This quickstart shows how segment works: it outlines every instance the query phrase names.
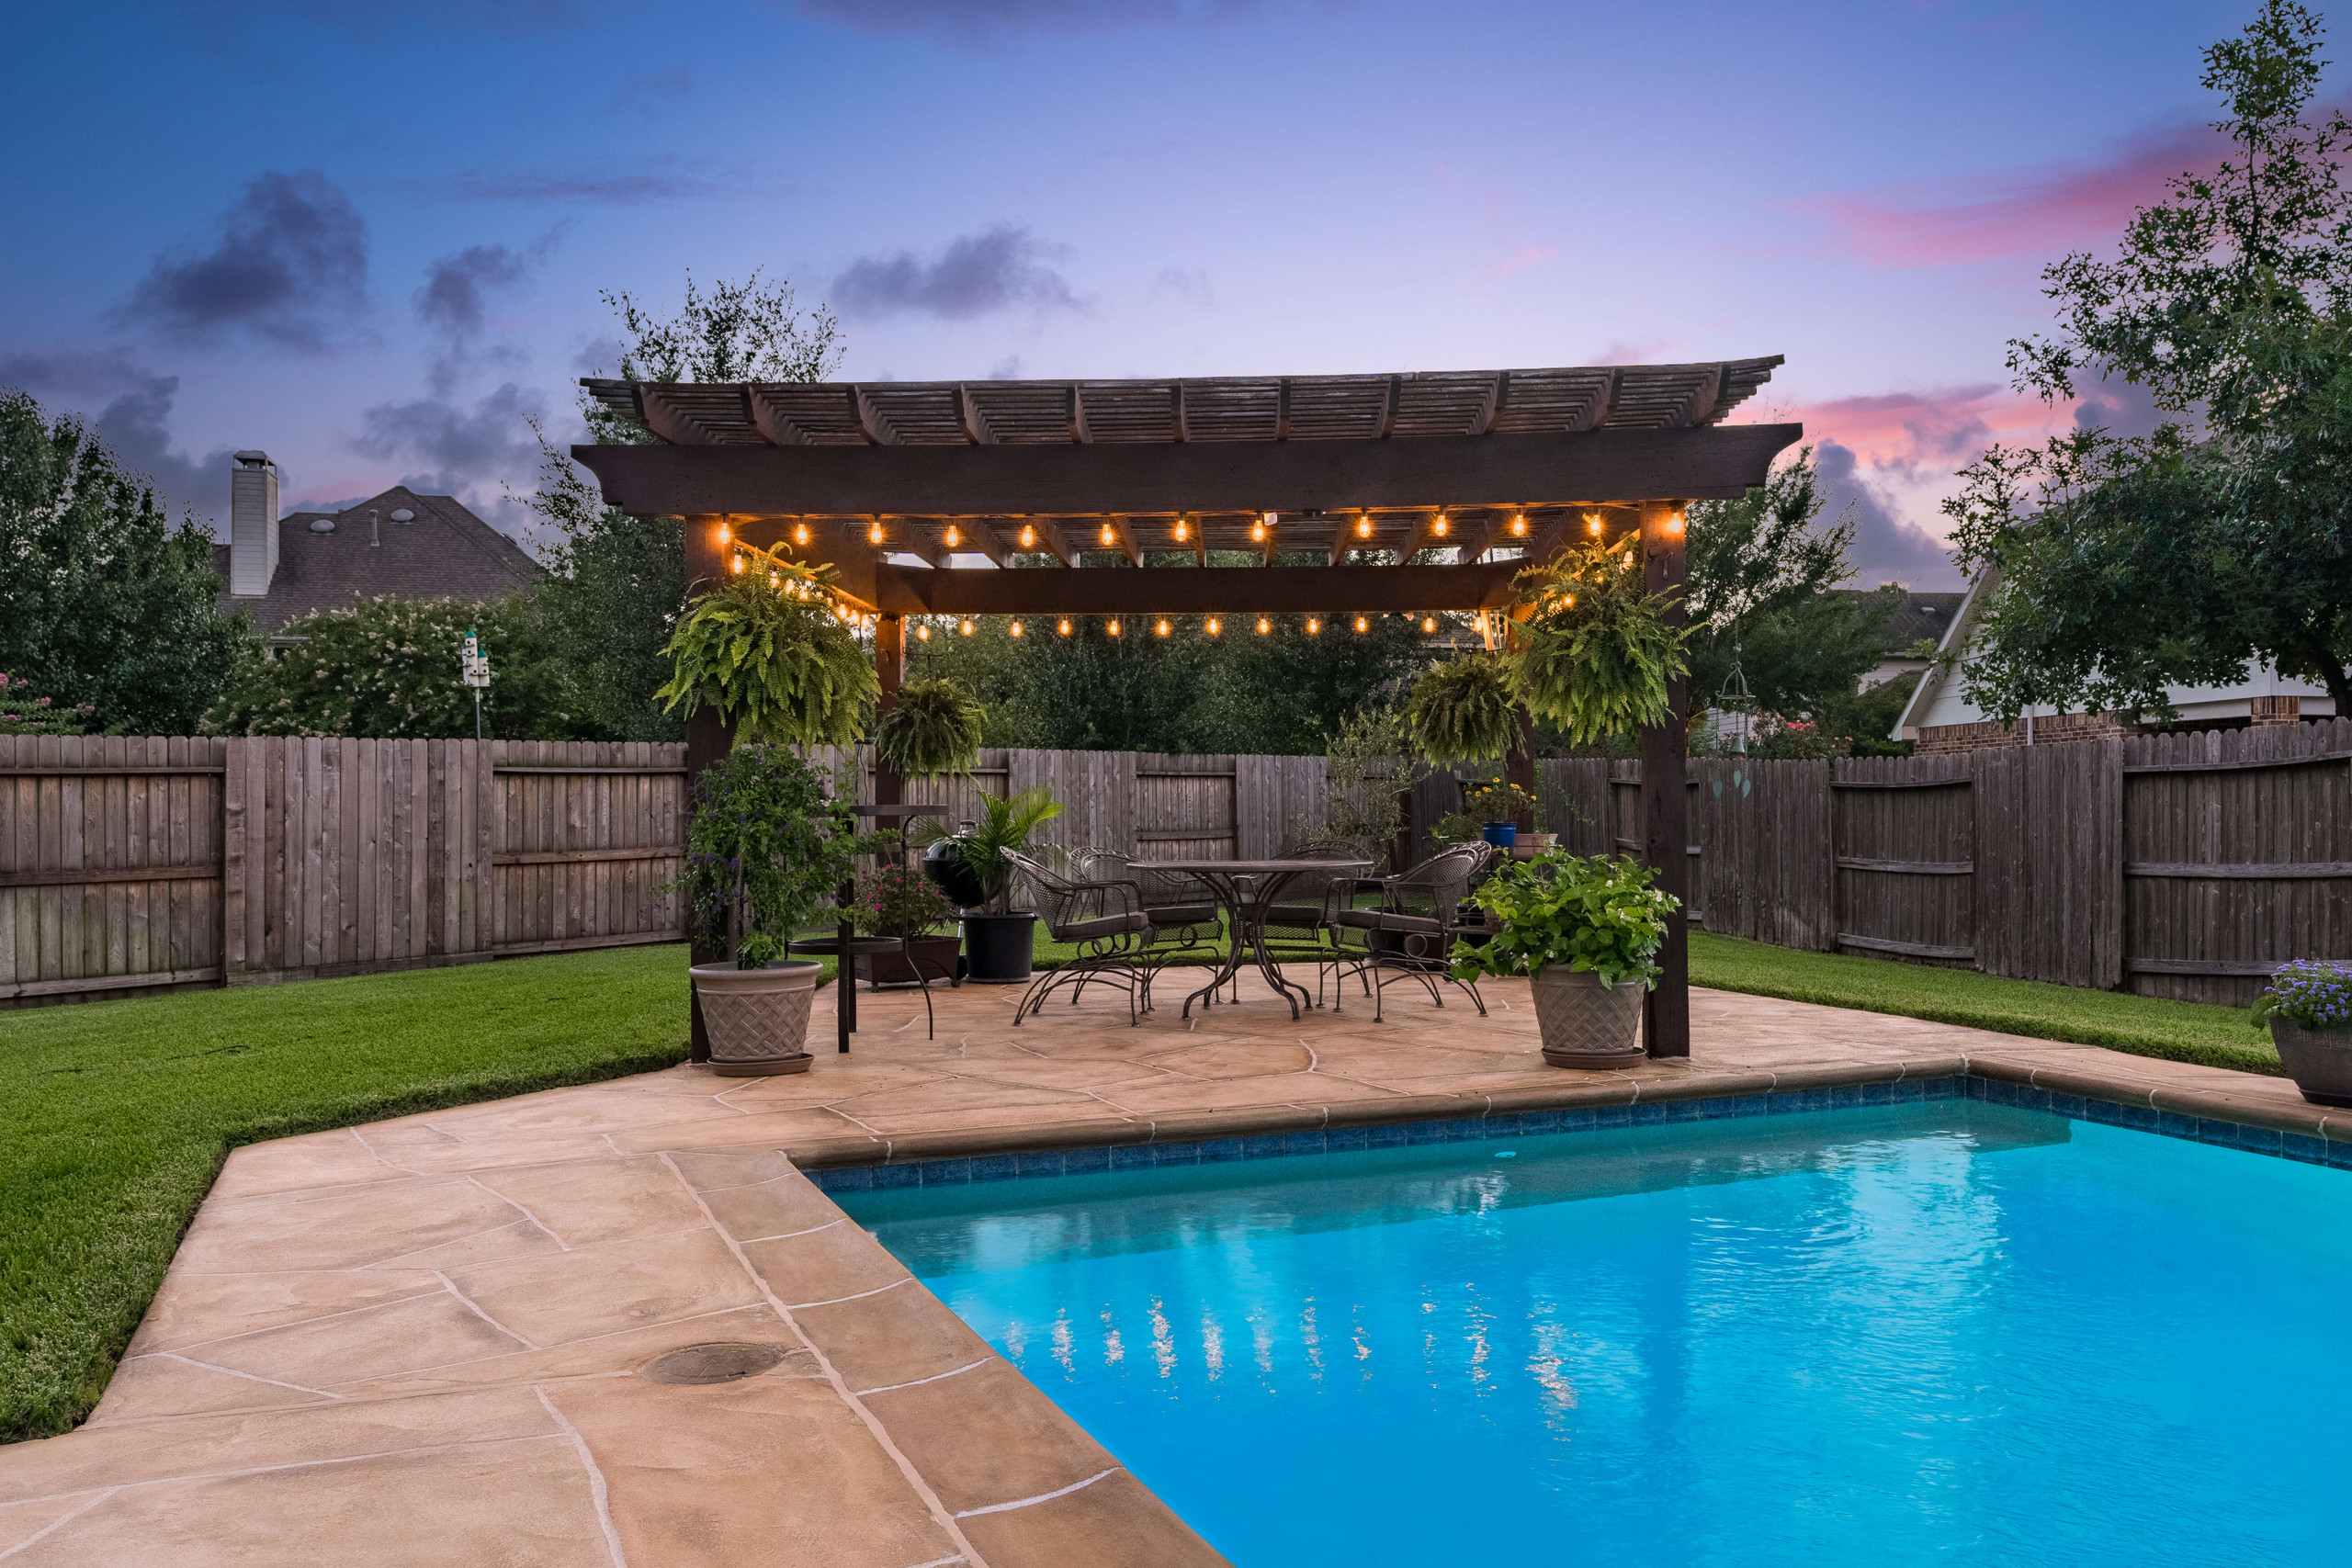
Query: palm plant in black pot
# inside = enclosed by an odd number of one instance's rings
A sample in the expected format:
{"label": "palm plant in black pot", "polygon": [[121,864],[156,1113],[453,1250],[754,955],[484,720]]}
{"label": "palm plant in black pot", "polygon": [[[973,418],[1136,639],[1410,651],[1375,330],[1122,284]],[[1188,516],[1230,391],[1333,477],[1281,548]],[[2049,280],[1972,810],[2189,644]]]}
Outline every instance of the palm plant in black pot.
{"label": "palm plant in black pot", "polygon": [[1010,984],[1027,980],[1031,976],[1035,911],[1012,908],[1016,877],[1004,851],[1028,854],[1036,828],[1060,815],[1062,808],[1043,787],[1034,787],[1007,797],[984,796],[981,818],[964,823],[957,833],[934,841],[922,860],[925,874],[963,909],[963,929],[968,977],[981,983]]}

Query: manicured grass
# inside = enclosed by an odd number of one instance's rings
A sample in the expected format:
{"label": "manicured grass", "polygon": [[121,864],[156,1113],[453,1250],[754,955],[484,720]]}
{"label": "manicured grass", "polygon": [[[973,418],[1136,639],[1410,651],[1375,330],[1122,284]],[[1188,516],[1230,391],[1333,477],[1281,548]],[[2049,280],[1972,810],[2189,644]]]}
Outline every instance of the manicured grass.
{"label": "manicured grass", "polygon": [[1857,956],[1807,953],[1695,931],[1690,937],[1690,975],[1694,985],[1972,1026],[2015,1034],[2103,1046],[2137,1055],[2278,1076],[2281,1065],[2266,1034],[2251,1025],[2245,1010],[2090,990]]}
{"label": "manicured grass", "polygon": [[681,947],[650,946],[407,973],[0,1013],[0,1441],[65,1431],[95,1404],[228,1149],[237,1145],[662,1067],[684,1056],[687,978]]}

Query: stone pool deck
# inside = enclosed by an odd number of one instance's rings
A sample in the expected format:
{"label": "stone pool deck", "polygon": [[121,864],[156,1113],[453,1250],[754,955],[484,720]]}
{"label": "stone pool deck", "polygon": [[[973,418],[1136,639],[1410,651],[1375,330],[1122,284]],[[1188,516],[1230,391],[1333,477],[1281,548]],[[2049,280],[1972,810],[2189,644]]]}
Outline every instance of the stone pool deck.
{"label": "stone pool deck", "polygon": [[[1966,1073],[2121,1106],[2156,1130],[2327,1156],[2352,1156],[2352,1115],[2305,1105],[2285,1081],[1916,1021],[1715,992],[1694,992],[1694,1057],[1599,1075],[1544,1068],[1523,982],[1489,984],[1490,1018],[1392,993],[1385,1024],[1364,1007],[1298,1020],[1262,992],[1185,1022],[1168,1006],[1134,1030],[1108,995],[1011,1028],[1012,993],[978,987],[937,993],[938,1039],[925,1040],[919,998],[865,995],[855,1051],[792,1078],[722,1080],[692,1066],[238,1149],[205,1203],[96,1416],[73,1435],[0,1449],[0,1561],[14,1568],[72,1564],[500,1564],[503,1568],[662,1568],[781,1562],[820,1568],[1040,1568],[1220,1563],[1222,1559],[845,1216],[800,1170],[970,1160],[1487,1117],[1555,1108],[1623,1107],[1629,1122],[1672,1100],[1812,1092]],[[757,1346],[770,1370],[726,1382],[673,1382],[664,1354],[708,1343]],[[831,1042],[830,990],[811,1035]]]}

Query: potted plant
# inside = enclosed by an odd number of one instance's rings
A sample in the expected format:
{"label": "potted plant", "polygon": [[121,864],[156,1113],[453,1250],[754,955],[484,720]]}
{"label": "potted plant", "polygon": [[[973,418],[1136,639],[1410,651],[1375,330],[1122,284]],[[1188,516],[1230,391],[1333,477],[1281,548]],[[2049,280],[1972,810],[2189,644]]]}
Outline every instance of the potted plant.
{"label": "potted plant", "polygon": [[690,967],[690,976],[710,1043],[712,1070],[724,1077],[805,1072],[812,1060],[804,1044],[820,963],[786,959],[791,938],[854,872],[857,855],[868,848],[847,805],[830,798],[824,774],[781,746],[742,745],[706,771],[694,786],[682,879],[688,923],[698,944],[722,950],[727,961]]}
{"label": "potted plant", "polygon": [[894,705],[881,714],[875,731],[876,756],[905,779],[926,779],[967,775],[978,761],[985,714],[982,705],[951,677],[910,682],[899,688]]}
{"label": "potted plant", "polygon": [[1537,804],[1529,793],[1509,783],[1494,783],[1472,792],[1465,801],[1465,812],[1481,825],[1481,835],[1487,842],[1504,849],[1513,848],[1517,841],[1517,821],[1521,817],[1532,815]]}
{"label": "potted plant", "polygon": [[1510,664],[1497,654],[1479,652],[1450,660],[1432,668],[1417,682],[1407,697],[1403,717],[1404,736],[1415,754],[1439,766],[1459,761],[1486,761],[1503,757],[1521,745],[1521,735]]}
{"label": "potted plant", "polygon": [[1007,797],[984,796],[981,818],[964,823],[958,833],[933,842],[923,860],[924,874],[961,908],[967,976],[979,983],[1010,984],[1026,981],[1031,976],[1035,911],[1012,909],[1012,897],[1016,879],[1002,852],[1030,852],[1032,836],[1038,827],[1059,815],[1062,808],[1043,787],[1034,787]]}
{"label": "potted plant", "polygon": [[1644,1059],[1638,1035],[1642,998],[1660,973],[1655,959],[1678,901],[1654,887],[1654,871],[1629,857],[1577,857],[1555,851],[1506,865],[1475,890],[1476,902],[1500,923],[1498,933],[1484,942],[1457,948],[1453,973],[1464,981],[1487,975],[1525,975],[1530,978],[1546,1064],[1564,1067],[1618,1067]]}
{"label": "potted plant", "polygon": [[960,985],[958,967],[961,942],[957,933],[938,934],[939,928],[956,920],[957,908],[920,870],[893,863],[858,879],[852,912],[853,922],[861,935],[900,938],[904,953],[859,954],[856,961],[857,976],[875,986],[920,983],[927,978],[944,978]]}
{"label": "potted plant", "polygon": [[1516,581],[1526,615],[1511,624],[1513,647],[1508,661],[1512,689],[1535,716],[1555,724],[1571,745],[1587,745],[1669,721],[1669,682],[1688,671],[1683,647],[1688,632],[1677,632],[1664,619],[1671,596],[1646,592],[1634,553],[1624,543],[1596,538],[1545,565],[1521,572]]}
{"label": "potted plant", "polygon": [[2301,959],[2278,966],[2253,1007],[2256,1026],[2267,1022],[2282,1064],[2306,1100],[2324,1105],[2352,1108],[2352,962]]}

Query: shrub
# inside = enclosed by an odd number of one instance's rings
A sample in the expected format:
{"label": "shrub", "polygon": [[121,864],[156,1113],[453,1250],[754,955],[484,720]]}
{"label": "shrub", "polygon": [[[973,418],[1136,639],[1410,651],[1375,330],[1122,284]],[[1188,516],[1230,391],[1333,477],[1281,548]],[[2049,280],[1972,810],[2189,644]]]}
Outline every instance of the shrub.
{"label": "shrub", "polygon": [[1487,975],[1531,975],[1550,964],[1562,964],[1577,972],[1592,971],[1611,986],[1632,979],[1651,987],[1660,972],[1654,959],[1679,901],[1654,887],[1655,871],[1630,857],[1579,857],[1555,851],[1508,864],[1474,891],[1475,901],[1501,920],[1501,931],[1487,942],[1456,950],[1453,973],[1465,980]]}

